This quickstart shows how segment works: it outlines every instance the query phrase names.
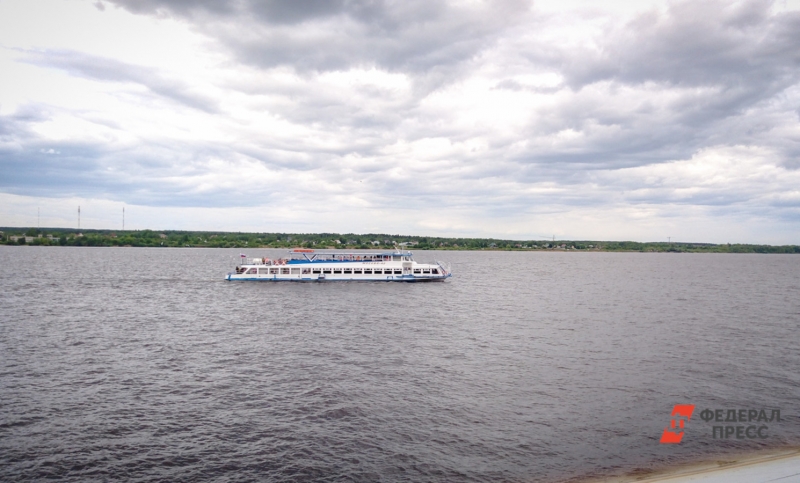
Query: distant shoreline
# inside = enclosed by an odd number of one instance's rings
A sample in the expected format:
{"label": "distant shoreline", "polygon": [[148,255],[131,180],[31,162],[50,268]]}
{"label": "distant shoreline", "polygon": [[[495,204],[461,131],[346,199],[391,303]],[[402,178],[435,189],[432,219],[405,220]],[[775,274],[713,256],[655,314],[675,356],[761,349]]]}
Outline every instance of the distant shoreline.
{"label": "distant shoreline", "polygon": [[800,254],[800,245],[714,244],[710,243],[669,241],[651,242],[589,240],[514,240],[486,238],[433,237],[378,234],[347,234],[329,233],[307,234],[285,233],[219,232],[164,230],[81,230],[62,228],[36,228],[4,227],[0,230],[0,243],[7,245],[137,247],[272,249],[308,248],[319,249],[365,250],[369,249],[386,250],[398,249],[405,250],[508,251],[640,252],[663,253],[781,253]]}
{"label": "distant shoreline", "polygon": [[[719,254],[800,254],[800,251],[721,251],[699,250],[651,250],[619,249],[591,249],[587,250],[555,248],[541,249],[488,248],[454,248],[450,247],[440,248],[429,247],[431,248],[414,248],[408,250],[469,252],[473,251],[500,252],[545,253],[644,253],[660,253],[665,254],[672,253],[695,254],[700,253]],[[220,247],[216,246],[178,246],[136,245],[73,245],[64,245],[65,248],[74,247],[109,248],[150,248],[173,249],[212,249],[269,250],[289,250],[302,247],[249,246]],[[394,247],[383,248],[379,247],[358,248],[346,247],[320,247],[315,250],[341,250],[342,252],[368,250],[378,251],[393,250]],[[23,247],[62,247],[57,244],[30,244],[0,243],[0,246]]]}

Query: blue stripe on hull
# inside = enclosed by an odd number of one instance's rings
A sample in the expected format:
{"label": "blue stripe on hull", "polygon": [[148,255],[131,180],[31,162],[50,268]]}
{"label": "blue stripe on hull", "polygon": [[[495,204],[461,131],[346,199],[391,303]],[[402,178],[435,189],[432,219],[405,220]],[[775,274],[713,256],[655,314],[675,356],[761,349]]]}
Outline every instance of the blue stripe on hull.
{"label": "blue stripe on hull", "polygon": [[450,277],[450,275],[444,277],[416,278],[405,278],[401,277],[388,279],[319,279],[315,278],[297,279],[260,278],[231,278],[230,275],[225,278],[226,281],[237,281],[276,282],[404,282],[408,283],[425,282],[430,282],[443,281]]}

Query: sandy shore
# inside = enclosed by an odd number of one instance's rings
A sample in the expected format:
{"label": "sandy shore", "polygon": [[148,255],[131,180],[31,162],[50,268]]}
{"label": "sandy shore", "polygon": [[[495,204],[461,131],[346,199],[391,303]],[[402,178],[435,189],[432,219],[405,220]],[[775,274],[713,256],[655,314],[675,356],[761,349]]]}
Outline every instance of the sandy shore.
{"label": "sandy shore", "polygon": [[716,461],[694,464],[667,469],[646,475],[632,475],[588,480],[586,483],[604,482],[609,483],[761,483],[771,482],[782,483],[800,483],[800,449],[796,448],[762,452],[756,454],[724,457]]}

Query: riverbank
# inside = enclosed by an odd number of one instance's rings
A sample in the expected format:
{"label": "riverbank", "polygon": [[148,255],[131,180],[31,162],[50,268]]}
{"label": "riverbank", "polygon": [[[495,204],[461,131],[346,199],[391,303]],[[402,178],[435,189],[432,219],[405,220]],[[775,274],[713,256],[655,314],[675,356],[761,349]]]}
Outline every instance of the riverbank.
{"label": "riverbank", "polygon": [[770,482],[791,483],[800,482],[800,448],[768,450],[755,453],[726,456],[710,461],[689,464],[656,471],[645,475],[639,473],[622,476],[587,480],[581,483],[729,483],[763,483]]}

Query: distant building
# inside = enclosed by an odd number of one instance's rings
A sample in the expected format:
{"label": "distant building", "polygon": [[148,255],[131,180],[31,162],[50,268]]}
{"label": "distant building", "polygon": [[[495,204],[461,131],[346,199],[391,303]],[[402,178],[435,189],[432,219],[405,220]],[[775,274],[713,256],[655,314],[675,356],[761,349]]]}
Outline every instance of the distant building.
{"label": "distant building", "polygon": [[36,238],[37,237],[27,236],[11,236],[10,235],[9,240],[15,242],[19,242],[19,240],[23,240],[27,243],[29,243],[33,242]]}
{"label": "distant building", "polygon": [[167,239],[167,235],[162,233],[162,234],[159,235],[161,239]]}

